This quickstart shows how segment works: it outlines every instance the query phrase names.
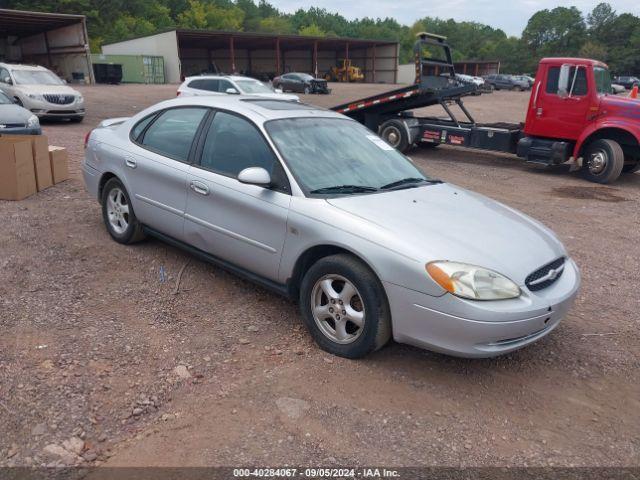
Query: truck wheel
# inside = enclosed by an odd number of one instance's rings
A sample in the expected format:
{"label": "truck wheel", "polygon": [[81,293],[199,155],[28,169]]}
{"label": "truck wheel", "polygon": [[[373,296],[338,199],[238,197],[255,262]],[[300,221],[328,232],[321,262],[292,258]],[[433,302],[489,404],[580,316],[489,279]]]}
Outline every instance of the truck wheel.
{"label": "truck wheel", "polygon": [[398,120],[388,120],[381,125],[380,130],[380,136],[390,145],[402,152],[405,152],[410,146],[408,134],[406,127],[402,121]]}
{"label": "truck wheel", "polygon": [[583,175],[587,180],[598,183],[605,184],[615,181],[620,175],[624,166],[624,154],[620,145],[616,141],[605,139],[601,139],[595,141],[587,146],[584,157]]}

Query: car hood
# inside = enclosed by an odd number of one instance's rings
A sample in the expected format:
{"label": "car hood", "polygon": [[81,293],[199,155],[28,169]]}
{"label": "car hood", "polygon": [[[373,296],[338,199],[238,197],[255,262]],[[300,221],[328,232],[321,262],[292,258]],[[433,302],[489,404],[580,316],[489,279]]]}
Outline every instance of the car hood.
{"label": "car hood", "polygon": [[9,123],[22,123],[26,124],[27,120],[34,115],[26,109],[15,104],[0,104],[0,124]]}
{"label": "car hood", "polygon": [[327,200],[331,205],[365,221],[361,234],[375,238],[375,230],[385,230],[382,236],[387,244],[391,233],[394,244],[390,248],[420,261],[451,260],[489,268],[505,275],[520,285],[524,284],[526,276],[546,264],[566,254],[564,247],[551,231],[538,222],[523,214],[500,203],[478,194],[447,184],[436,184],[384,193],[333,198]]}
{"label": "car hood", "polygon": [[17,88],[21,91],[25,93],[40,94],[57,94],[72,95],[76,96],[80,95],[80,93],[67,85],[17,85]]}

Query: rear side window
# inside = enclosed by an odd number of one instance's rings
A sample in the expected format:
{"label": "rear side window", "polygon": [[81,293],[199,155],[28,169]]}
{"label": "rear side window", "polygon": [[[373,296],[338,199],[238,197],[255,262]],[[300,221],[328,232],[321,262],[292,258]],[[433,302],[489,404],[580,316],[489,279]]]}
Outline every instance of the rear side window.
{"label": "rear side window", "polygon": [[217,92],[219,87],[219,79],[198,79],[196,80],[192,80],[187,87],[201,90]]}
{"label": "rear side window", "polygon": [[237,90],[232,83],[227,80],[220,80],[219,87],[219,92],[224,93],[225,93],[227,89],[233,88],[233,89]]}
{"label": "rear side window", "polygon": [[157,118],[149,127],[144,134],[140,142],[142,146],[173,159],[184,162],[188,160],[190,150],[196,133],[200,124],[207,113],[208,109],[199,107],[188,107],[184,108],[175,108],[167,110],[160,114]]}
{"label": "rear side window", "polygon": [[137,142],[142,133],[149,124],[156,118],[157,114],[155,113],[145,118],[136,124],[131,131],[131,139]]}

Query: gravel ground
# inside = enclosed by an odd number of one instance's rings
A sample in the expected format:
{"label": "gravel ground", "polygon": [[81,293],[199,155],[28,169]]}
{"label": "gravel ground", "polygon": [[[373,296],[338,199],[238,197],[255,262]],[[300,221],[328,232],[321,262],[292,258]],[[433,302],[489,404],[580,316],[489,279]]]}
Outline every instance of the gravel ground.
{"label": "gravel ground", "polygon": [[[639,320],[640,250],[640,174],[627,175],[611,186],[596,186],[564,171],[534,169],[509,156],[445,148],[411,151],[410,157],[429,174],[479,192],[528,213],[556,231],[581,268],[584,282],[576,304],[562,324],[549,337],[519,352],[492,360],[462,360],[394,344],[361,361],[351,361],[329,356],[317,349],[303,328],[295,305],[154,239],[128,248],[111,241],[102,225],[99,206],[84,191],[79,172],[84,134],[103,118],[131,115],[148,105],[175,95],[175,86],[85,86],[88,114],[84,124],[47,123],[44,128],[52,143],[70,149],[72,179],[21,202],[0,202],[0,328],[0,465],[284,465],[476,465],[639,466],[640,454]],[[480,121],[522,121],[528,98],[527,93],[501,92],[467,100],[466,104]],[[304,99],[325,107],[387,88],[379,85],[333,85],[333,94]],[[182,282],[177,286],[178,272],[184,267]]]}

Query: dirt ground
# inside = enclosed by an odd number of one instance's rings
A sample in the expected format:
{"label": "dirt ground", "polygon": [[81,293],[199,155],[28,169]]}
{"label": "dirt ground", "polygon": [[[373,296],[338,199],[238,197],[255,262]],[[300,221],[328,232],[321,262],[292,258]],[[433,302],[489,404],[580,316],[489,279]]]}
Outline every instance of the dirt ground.
{"label": "dirt ground", "polygon": [[[552,335],[514,354],[490,360],[463,360],[393,344],[361,361],[351,361],[327,355],[314,345],[300,321],[296,305],[153,239],[128,248],[111,241],[102,224],[99,205],[85,193],[79,172],[84,134],[104,118],[129,115],[160,100],[175,96],[176,86],[85,86],[88,115],[83,124],[45,124],[51,143],[70,149],[72,179],[23,201],[0,203],[0,465],[212,466],[268,465],[327,466],[390,465],[510,466],[638,466],[640,462],[640,295],[640,174],[627,175],[611,186],[596,186],[564,171],[532,168],[511,157],[446,148],[413,151],[410,155],[428,174],[487,195],[539,219],[557,233],[581,268],[583,283],[576,305]],[[467,100],[466,104],[480,121],[522,121],[529,94],[500,92]],[[324,107],[386,88],[378,85],[334,85],[334,94],[304,99]]]}

